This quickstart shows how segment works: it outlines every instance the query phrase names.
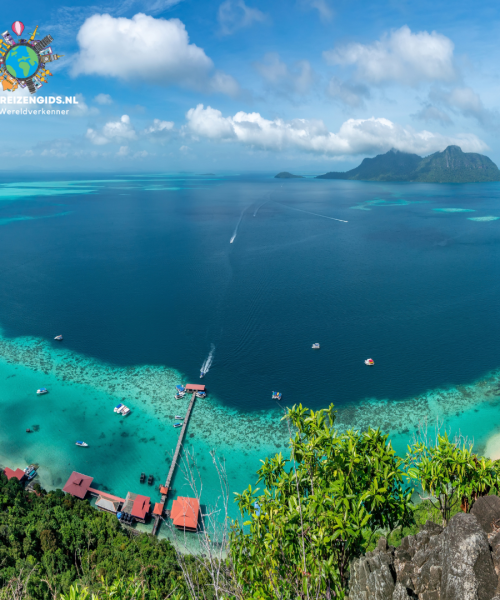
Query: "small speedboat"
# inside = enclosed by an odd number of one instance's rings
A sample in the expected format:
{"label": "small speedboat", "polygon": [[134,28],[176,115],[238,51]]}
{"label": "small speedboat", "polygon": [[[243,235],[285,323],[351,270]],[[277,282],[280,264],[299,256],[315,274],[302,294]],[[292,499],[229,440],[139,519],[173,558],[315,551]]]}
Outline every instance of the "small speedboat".
{"label": "small speedboat", "polygon": [[281,400],[282,396],[282,393],[273,391],[272,394],[272,399],[279,400]]}
{"label": "small speedboat", "polygon": [[82,441],[77,441],[76,444],[77,446],[84,447],[88,447],[88,444]]}
{"label": "small speedboat", "polygon": [[202,371],[204,370],[200,371],[200,378],[203,378],[207,373],[207,371]]}
{"label": "small speedboat", "polygon": [[320,344],[318,343],[313,343],[312,345],[312,349],[320,349]]}
{"label": "small speedboat", "polygon": [[121,414],[125,416],[129,414],[131,411],[129,408],[124,405],[120,403],[120,404],[115,407],[114,410],[115,413]]}
{"label": "small speedboat", "polygon": [[374,364],[375,364],[373,359],[369,358],[364,361],[366,365],[370,366],[374,366]]}
{"label": "small speedboat", "polygon": [[185,396],[185,392],[181,393],[175,395],[175,399],[179,400],[183,398]]}
{"label": "small speedboat", "polygon": [[37,394],[40,395],[42,395],[48,393],[48,390],[45,388],[41,388],[37,390]]}
{"label": "small speedboat", "polygon": [[175,419],[184,420],[184,417],[177,415],[174,417]]}
{"label": "small speedboat", "polygon": [[176,428],[182,427],[183,424],[181,423],[174,423],[173,427]]}
{"label": "small speedboat", "polygon": [[63,340],[63,336],[61,335],[57,335],[54,339],[54,340],[61,341]]}
{"label": "small speedboat", "polygon": [[145,481],[146,476],[145,473],[141,473],[140,479],[140,483],[144,483]]}
{"label": "small speedboat", "polygon": [[196,392],[196,397],[201,398],[205,398],[207,396],[206,392]]}
{"label": "small speedboat", "polygon": [[37,472],[36,469],[34,465],[30,465],[24,469],[25,476],[29,482],[31,480],[36,476]]}
{"label": "small speedboat", "polygon": [[154,476],[152,475],[151,474],[148,478],[148,485],[152,485],[154,481]]}
{"label": "small speedboat", "polygon": [[26,433],[31,433],[31,429],[29,428],[27,428],[26,431]]}

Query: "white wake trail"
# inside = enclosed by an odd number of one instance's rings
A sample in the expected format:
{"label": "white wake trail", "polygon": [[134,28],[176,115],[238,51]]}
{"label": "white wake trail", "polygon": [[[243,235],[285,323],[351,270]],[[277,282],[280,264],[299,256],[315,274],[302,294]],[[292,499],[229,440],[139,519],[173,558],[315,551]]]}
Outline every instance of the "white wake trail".
{"label": "white wake trail", "polygon": [[243,216],[246,210],[246,207],[242,212],[238,221],[232,237],[231,236],[230,243],[232,244],[236,238],[239,226]]}
{"label": "white wake trail", "polygon": [[348,223],[348,221],[339,219],[324,215],[316,213],[310,211],[306,211],[301,209],[294,208],[281,203],[280,204],[291,210],[293,210],[321,217],[341,222]]}
{"label": "white wake trail", "polygon": [[265,204],[271,200],[266,200],[266,201],[259,205],[254,212],[253,217],[255,217],[260,209]]}
{"label": "white wake trail", "polygon": [[211,349],[208,356],[203,363],[201,368],[201,372],[205,374],[207,374],[212,364],[215,350],[215,345],[211,343]]}

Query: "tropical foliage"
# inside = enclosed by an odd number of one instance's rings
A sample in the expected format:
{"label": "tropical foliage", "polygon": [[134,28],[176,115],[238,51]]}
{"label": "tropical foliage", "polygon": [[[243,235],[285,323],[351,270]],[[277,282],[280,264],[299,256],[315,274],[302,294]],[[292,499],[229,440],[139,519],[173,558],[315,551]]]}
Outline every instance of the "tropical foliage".
{"label": "tropical foliage", "polygon": [[[258,488],[249,487],[235,498],[245,522],[232,524],[227,547],[206,528],[200,532],[202,553],[192,556],[179,554],[169,542],[146,535],[132,536],[121,528],[115,516],[94,510],[89,503],[66,496],[59,490],[48,493],[36,486],[35,494],[26,492],[17,481],[0,476],[0,600],[251,600],[343,599],[348,592],[349,568],[352,560],[372,548],[381,535],[388,537],[391,544],[398,545],[405,534],[416,533],[428,518],[446,524],[457,510],[469,511],[477,497],[499,490],[500,464],[474,454],[471,443],[439,434],[431,444],[427,439],[413,442],[404,458],[397,456],[387,436],[376,430],[340,432],[336,427],[334,406],[315,412],[299,405],[289,409],[285,417],[290,425],[290,451],[287,457],[280,454],[264,459],[258,473]],[[417,491],[424,500],[415,506],[410,498]]]}
{"label": "tropical foliage", "polygon": [[231,552],[236,570],[235,576],[249,598],[306,598],[343,597],[347,586],[350,562],[364,551],[370,542],[370,535],[381,529],[392,529],[409,523],[411,515],[409,508],[411,490],[405,489],[401,459],[396,456],[387,436],[376,430],[340,433],[334,428],[335,414],[332,404],[328,409],[315,412],[300,406],[291,409],[287,415],[296,431],[291,443],[291,456],[287,460],[280,454],[265,460],[258,473],[260,482],[265,486],[262,492],[249,488],[236,498],[241,512],[250,516],[244,528],[235,527],[231,541]]}

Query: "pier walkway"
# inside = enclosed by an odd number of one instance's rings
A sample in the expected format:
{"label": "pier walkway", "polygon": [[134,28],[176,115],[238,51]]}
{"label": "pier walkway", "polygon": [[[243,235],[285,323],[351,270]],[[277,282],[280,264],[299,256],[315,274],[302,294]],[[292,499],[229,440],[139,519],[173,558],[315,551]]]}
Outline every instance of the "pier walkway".
{"label": "pier walkway", "polygon": [[[176,447],[172,462],[166,480],[165,486],[162,486],[162,492],[160,504],[164,506],[175,470],[179,456],[189,420],[196,398],[196,390],[192,395],[186,414]],[[161,516],[157,514],[154,514],[154,524],[152,534],[155,535],[160,524]]]}

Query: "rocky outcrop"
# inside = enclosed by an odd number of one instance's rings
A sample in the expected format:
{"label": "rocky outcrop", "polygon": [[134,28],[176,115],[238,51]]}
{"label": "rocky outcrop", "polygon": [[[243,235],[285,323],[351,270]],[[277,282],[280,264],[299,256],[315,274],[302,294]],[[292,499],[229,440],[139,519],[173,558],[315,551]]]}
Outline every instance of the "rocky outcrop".
{"label": "rocky outcrop", "polygon": [[404,537],[399,548],[388,547],[385,539],[381,538],[375,550],[352,563],[351,570],[349,600],[500,600],[500,498],[488,496],[476,501],[470,514],[460,513],[454,516],[445,529],[431,522],[427,523],[417,535]]}

